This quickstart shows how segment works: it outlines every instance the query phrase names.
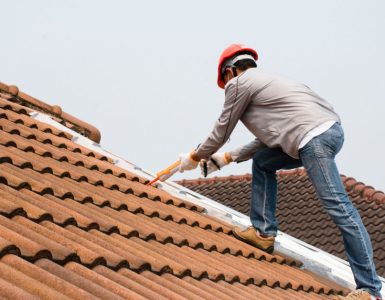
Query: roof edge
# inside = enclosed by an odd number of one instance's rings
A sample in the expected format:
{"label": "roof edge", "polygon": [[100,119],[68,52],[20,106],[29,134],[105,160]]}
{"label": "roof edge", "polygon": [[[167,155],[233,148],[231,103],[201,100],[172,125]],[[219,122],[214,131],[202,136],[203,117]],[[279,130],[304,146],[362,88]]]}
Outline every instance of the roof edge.
{"label": "roof edge", "polygon": [[8,85],[0,82],[0,91],[3,91],[13,96],[13,100],[24,106],[29,107],[35,110],[41,111],[62,119],[74,125],[79,128],[83,129],[85,135],[93,141],[99,143],[101,139],[101,134],[99,130],[94,126],[75,117],[63,111],[61,107],[57,105],[50,105],[27,94],[20,91],[18,87],[14,85]]}

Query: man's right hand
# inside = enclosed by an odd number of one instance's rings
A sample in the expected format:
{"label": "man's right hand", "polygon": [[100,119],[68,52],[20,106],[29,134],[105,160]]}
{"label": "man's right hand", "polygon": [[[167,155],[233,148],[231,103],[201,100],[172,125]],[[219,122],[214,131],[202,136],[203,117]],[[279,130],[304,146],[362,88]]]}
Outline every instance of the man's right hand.
{"label": "man's right hand", "polygon": [[215,171],[219,170],[223,167],[229,164],[232,160],[230,153],[226,152],[222,153],[216,153],[211,156],[210,159],[206,160],[202,160],[200,161],[201,175],[205,177]]}

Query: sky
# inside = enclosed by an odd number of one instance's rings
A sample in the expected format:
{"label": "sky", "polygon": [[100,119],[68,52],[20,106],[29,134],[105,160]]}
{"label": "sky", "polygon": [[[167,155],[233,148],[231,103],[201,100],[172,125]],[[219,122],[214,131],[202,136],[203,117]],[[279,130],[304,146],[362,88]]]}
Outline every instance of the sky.
{"label": "sky", "polygon": [[[354,1],[325,0],[321,1],[296,0],[286,1],[244,1],[211,0],[179,1],[58,0],[12,1],[0,0],[1,56],[0,81],[18,86],[22,91],[50,104],[60,105],[65,111],[95,126],[102,132],[102,147],[154,173],[177,161],[179,153],[189,152],[207,137],[220,113],[224,99],[224,91],[216,86],[216,72],[219,55],[230,43],[242,43],[256,49],[259,54],[258,68],[262,71],[278,74],[305,83],[330,103],[341,117],[345,133],[345,145],[337,157],[340,172],[381,190],[385,191],[384,135],[385,98],[384,94],[385,46],[385,2],[380,0]],[[254,138],[240,122],[228,142],[220,151],[227,151],[249,142]],[[232,164],[210,176],[251,173],[251,161],[238,164]],[[174,175],[174,179],[201,177],[199,170]]]}

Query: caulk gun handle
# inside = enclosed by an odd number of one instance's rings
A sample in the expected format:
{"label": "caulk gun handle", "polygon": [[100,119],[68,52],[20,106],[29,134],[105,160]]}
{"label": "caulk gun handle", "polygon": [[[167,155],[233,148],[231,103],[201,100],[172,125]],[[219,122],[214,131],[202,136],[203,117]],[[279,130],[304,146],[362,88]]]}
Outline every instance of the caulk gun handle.
{"label": "caulk gun handle", "polygon": [[160,181],[164,181],[168,179],[172,176],[177,172],[179,171],[179,166],[177,166],[168,173],[163,175],[159,178]]}

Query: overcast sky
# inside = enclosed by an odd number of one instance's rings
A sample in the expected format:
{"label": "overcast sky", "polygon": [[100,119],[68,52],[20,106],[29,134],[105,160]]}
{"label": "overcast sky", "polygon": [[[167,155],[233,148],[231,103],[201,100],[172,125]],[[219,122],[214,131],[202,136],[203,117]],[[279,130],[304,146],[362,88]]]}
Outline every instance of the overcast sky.
{"label": "overcast sky", "polygon": [[[337,159],[340,172],[385,191],[384,135],[385,99],[384,93],[385,47],[385,1],[352,1],[301,1],[297,0],[285,1],[107,1],[0,0],[1,56],[0,81],[16,85],[23,91],[50,104],[58,104],[67,112],[96,126],[101,131],[103,147],[150,171],[157,172],[176,160],[179,153],[189,151],[206,138],[220,113],[225,93],[216,86],[216,71],[218,58],[222,50],[231,43],[240,42],[256,49],[259,54],[259,69],[265,71],[282,75],[305,83],[332,104],[341,117],[345,133],[345,145]],[[253,137],[240,123],[223,149],[228,150],[250,141]],[[212,176],[251,173],[251,161],[237,165],[233,164]],[[175,175],[175,179],[199,177],[199,171]]]}

